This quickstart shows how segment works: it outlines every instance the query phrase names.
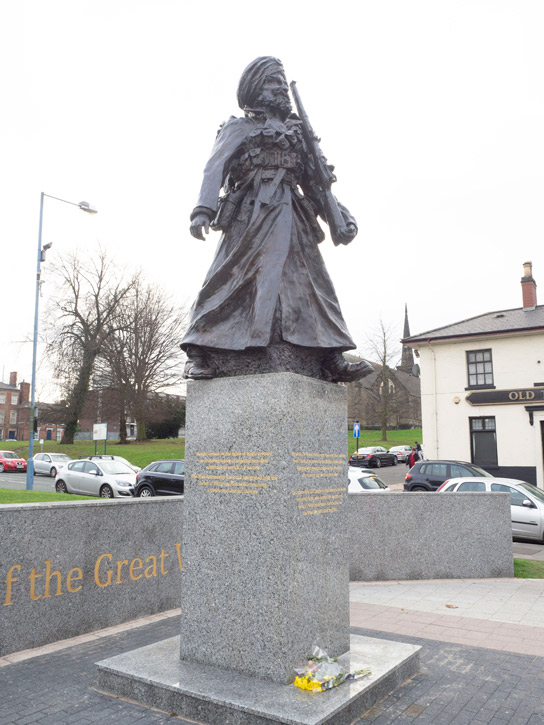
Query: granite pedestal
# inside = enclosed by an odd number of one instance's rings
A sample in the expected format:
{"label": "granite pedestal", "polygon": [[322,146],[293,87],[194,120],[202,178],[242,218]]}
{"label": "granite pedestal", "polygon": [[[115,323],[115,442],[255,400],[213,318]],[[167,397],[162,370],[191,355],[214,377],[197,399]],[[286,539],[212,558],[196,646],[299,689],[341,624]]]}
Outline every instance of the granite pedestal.
{"label": "granite pedestal", "polygon": [[285,684],[293,681],[295,669],[317,643],[331,655],[338,656],[349,649],[349,586],[346,528],[347,471],[346,388],[292,373],[275,373],[190,382],[187,387],[186,470],[183,535],[182,607],[180,651],[182,660],[217,666]]}

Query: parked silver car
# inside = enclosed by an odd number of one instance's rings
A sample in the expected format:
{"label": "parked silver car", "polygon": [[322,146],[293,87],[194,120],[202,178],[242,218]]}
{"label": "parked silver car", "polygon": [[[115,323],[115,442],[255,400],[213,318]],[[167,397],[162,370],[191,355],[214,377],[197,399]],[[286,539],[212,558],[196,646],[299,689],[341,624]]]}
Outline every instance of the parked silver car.
{"label": "parked silver car", "polygon": [[33,457],[35,474],[46,475],[55,478],[58,472],[72,460],[72,458],[65,454],[53,453],[38,453]]}
{"label": "parked silver car", "polygon": [[142,470],[140,467],[134,465],[129,461],[123,457],[115,455],[103,454],[89,455],[88,458],[90,460],[115,460],[123,463],[130,468],[136,473]]}
{"label": "parked silver car", "polygon": [[126,465],[114,460],[108,460],[92,461],[83,459],[68,463],[57,476],[55,483],[56,492],[96,496],[105,498],[120,497],[129,497],[133,496],[136,479],[136,473]]}
{"label": "parked silver car", "polygon": [[471,477],[469,478],[453,478],[445,481],[437,491],[438,493],[453,492],[473,492],[486,491],[508,493],[510,497],[512,528],[512,535],[516,537],[533,539],[544,542],[544,492],[530,484],[516,479],[487,477]]}
{"label": "parked silver car", "polygon": [[405,462],[410,454],[412,449],[410,445],[401,445],[399,446],[395,446],[389,449],[388,453],[393,453],[396,455],[399,462]]}

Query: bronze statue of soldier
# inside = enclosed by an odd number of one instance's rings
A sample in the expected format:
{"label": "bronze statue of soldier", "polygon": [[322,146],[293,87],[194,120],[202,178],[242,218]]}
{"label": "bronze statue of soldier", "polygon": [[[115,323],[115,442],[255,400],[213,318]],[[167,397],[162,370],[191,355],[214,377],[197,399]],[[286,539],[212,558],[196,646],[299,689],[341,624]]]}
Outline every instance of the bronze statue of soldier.
{"label": "bronze statue of soldier", "polygon": [[321,216],[332,227],[327,199],[335,204],[337,218],[333,238],[335,244],[349,244],[358,233],[354,217],[325,188],[318,167],[322,161],[308,146],[313,142],[300,116],[293,113],[282,62],[273,57],[259,57],[245,69],[238,86],[238,102],[245,116],[230,118],[219,130],[212,154],[206,166],[198,202],[191,215],[191,235],[203,241],[210,228],[222,232],[215,258],[191,311],[191,322],[180,346],[188,353],[184,376],[196,379],[233,375],[288,371],[334,382],[356,380],[373,371],[367,362],[349,363],[341,353],[355,348],[342,316],[337,298],[317,244],[325,238],[317,218]]}

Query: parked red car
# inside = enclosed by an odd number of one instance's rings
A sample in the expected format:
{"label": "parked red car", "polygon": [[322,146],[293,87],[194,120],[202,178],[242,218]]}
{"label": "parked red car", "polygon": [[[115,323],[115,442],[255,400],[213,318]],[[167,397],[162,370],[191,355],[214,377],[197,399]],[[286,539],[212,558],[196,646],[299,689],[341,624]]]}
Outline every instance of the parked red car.
{"label": "parked red car", "polygon": [[7,471],[19,471],[26,472],[27,468],[27,461],[11,451],[0,451],[0,473]]}

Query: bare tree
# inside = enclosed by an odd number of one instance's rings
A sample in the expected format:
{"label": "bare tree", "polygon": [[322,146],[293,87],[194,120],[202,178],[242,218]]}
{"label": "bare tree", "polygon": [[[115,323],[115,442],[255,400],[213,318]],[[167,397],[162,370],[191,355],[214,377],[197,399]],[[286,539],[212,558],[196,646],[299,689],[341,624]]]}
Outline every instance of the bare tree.
{"label": "bare tree", "polygon": [[97,358],[101,353],[105,338],[120,325],[117,317],[120,304],[134,286],[134,280],[123,281],[105,252],[101,250],[96,260],[83,262],[75,253],[61,261],[57,273],[60,279],[59,295],[52,301],[53,313],[50,317],[54,320],[50,333],[49,351],[55,355],[57,376],[62,382],[65,393],[65,408],[64,415],[65,431],[62,443],[73,443],[79,420],[86,400],[90,382]]}
{"label": "bare tree", "polygon": [[137,440],[146,440],[146,414],[151,394],[180,383],[182,379],[184,356],[179,346],[187,321],[187,314],[184,308],[177,308],[164,293],[146,284],[139,278],[131,292],[121,303],[118,312],[120,323],[108,336],[102,352],[108,373],[120,397],[120,430],[126,429],[123,413],[129,407],[133,409],[137,424]]}
{"label": "bare tree", "polygon": [[379,408],[382,437],[382,441],[387,441],[387,428],[392,411],[392,403],[394,388],[394,384],[391,377],[391,369],[390,364],[399,357],[398,344],[398,335],[392,327],[387,325],[386,326],[381,318],[376,329],[367,339],[368,357],[379,364],[380,396],[380,404]]}

